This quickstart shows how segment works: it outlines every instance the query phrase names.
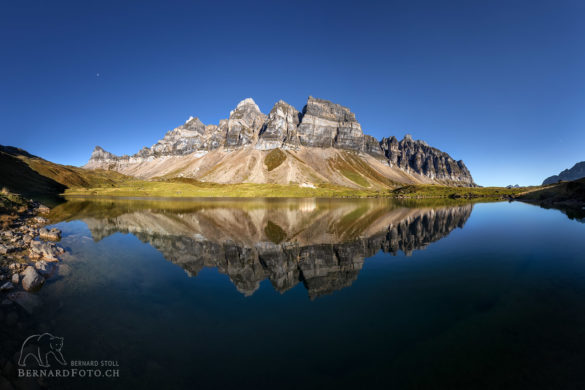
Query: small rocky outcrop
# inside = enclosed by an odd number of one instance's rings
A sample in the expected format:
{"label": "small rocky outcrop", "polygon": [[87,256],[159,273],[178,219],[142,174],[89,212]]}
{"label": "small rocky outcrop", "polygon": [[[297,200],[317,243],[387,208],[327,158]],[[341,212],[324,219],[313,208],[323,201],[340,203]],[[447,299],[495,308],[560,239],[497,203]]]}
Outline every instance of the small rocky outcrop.
{"label": "small rocky outcrop", "polygon": [[[54,228],[48,229],[44,227],[49,221],[41,215],[45,215],[49,212],[49,208],[11,193],[1,193],[0,198],[1,203],[5,205],[0,214],[4,222],[0,230],[0,292],[6,293],[11,292],[7,295],[0,295],[0,300],[9,303],[14,302],[20,305],[23,301],[15,298],[26,296],[24,291],[35,291],[43,285],[46,278],[50,276],[61,256],[66,252],[54,242],[61,238],[61,230]],[[31,308],[24,308],[28,311]]]}
{"label": "small rocky outcrop", "polygon": [[551,176],[547,178],[543,181],[542,185],[547,185],[557,183],[560,181],[571,181],[580,179],[585,177],[585,161],[575,164],[571,169],[566,169],[557,175]]}

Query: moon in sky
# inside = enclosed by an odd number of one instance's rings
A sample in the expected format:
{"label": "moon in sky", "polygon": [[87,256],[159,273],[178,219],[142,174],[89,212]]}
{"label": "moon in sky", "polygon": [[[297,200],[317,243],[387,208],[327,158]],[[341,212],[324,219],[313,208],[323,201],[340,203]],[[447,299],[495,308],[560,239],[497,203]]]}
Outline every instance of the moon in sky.
{"label": "moon in sky", "polygon": [[100,75],[100,73],[98,73],[97,72],[96,77],[99,77]]}

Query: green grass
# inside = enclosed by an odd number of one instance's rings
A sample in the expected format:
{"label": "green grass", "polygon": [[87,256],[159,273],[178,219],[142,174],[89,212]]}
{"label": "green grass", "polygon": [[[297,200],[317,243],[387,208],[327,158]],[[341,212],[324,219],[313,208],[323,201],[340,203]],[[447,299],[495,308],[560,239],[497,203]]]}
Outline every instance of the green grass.
{"label": "green grass", "polygon": [[186,178],[171,179],[155,181],[133,180],[123,181],[114,186],[108,185],[88,188],[82,187],[73,187],[66,190],[64,195],[79,196],[147,197],[297,197],[315,197],[332,198],[355,197],[384,197],[406,199],[439,198],[464,199],[483,198],[499,199],[513,197],[527,191],[526,187],[509,189],[500,187],[452,187],[436,185],[409,185],[387,190],[365,189],[357,189],[329,184],[320,184],[315,188],[301,187],[295,184],[284,185],[276,184],[255,184],[251,183],[229,184],[223,184],[204,182]]}
{"label": "green grass", "polygon": [[451,198],[455,199],[462,198],[499,198],[512,197],[523,192],[527,192],[527,188],[518,188],[490,187],[455,187],[436,185],[409,185],[400,187],[391,191],[393,196],[399,198]]}
{"label": "green grass", "polygon": [[329,164],[332,169],[341,173],[345,177],[353,182],[358,185],[365,188],[370,187],[370,183],[363,177],[353,165],[349,163],[341,157],[336,157],[329,160]]}
{"label": "green grass", "polygon": [[11,191],[40,201],[49,204],[58,203],[58,195],[64,192],[68,187],[81,187],[86,188],[108,186],[114,186],[123,181],[128,181],[133,179],[116,172],[100,170],[92,171],[76,167],[56,164],[32,155],[21,149],[0,145],[0,186],[5,187]]}
{"label": "green grass", "polygon": [[223,184],[200,182],[190,179],[171,179],[162,181],[146,181],[136,180],[120,183],[115,186],[101,186],[90,188],[76,187],[67,189],[64,195],[81,196],[104,196],[127,197],[251,197],[329,197],[333,198],[346,197],[373,197],[381,195],[377,191],[357,190],[346,187],[324,184],[314,188],[301,187],[297,185],[261,184],[244,183],[238,184]]}
{"label": "green grass", "polygon": [[4,187],[0,193],[0,214],[9,214],[15,212],[22,207],[27,206],[28,202],[21,196],[17,194],[11,193]]}
{"label": "green grass", "polygon": [[549,185],[536,190],[521,194],[517,197],[519,200],[535,202],[541,202],[553,204],[554,203],[585,203],[585,178],[567,182],[561,182],[557,184]]}
{"label": "green grass", "polygon": [[274,149],[268,153],[265,157],[264,159],[264,163],[266,166],[268,171],[271,171],[275,169],[279,166],[286,160],[287,156],[284,152],[279,149]]}

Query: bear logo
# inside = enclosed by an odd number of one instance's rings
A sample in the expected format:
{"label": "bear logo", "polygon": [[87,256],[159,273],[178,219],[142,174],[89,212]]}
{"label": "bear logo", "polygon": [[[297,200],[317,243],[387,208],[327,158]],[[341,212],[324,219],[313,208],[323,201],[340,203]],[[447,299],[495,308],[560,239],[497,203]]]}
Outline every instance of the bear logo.
{"label": "bear logo", "polygon": [[18,365],[24,367],[28,358],[31,357],[37,362],[40,367],[50,367],[49,360],[49,355],[52,354],[56,361],[62,365],[67,365],[61,351],[63,344],[63,338],[54,336],[49,333],[44,333],[39,335],[31,335],[22,344]]}

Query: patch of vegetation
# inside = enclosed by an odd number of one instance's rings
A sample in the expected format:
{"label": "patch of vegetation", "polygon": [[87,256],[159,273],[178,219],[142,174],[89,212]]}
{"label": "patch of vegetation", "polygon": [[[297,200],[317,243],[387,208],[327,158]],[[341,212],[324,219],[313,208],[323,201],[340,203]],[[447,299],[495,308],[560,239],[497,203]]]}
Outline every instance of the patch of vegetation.
{"label": "patch of vegetation", "polygon": [[353,169],[359,172],[360,174],[385,186],[391,187],[397,185],[393,181],[384,176],[371,167],[368,163],[354,153],[344,152],[343,155],[345,160],[351,165]]}
{"label": "patch of vegetation", "polygon": [[269,220],[264,230],[265,233],[268,239],[272,242],[276,244],[279,244],[286,239],[287,235],[281,227]]}
{"label": "patch of vegetation", "polygon": [[535,189],[535,190],[519,194],[516,198],[520,200],[552,205],[555,204],[564,204],[568,205],[573,204],[576,206],[581,205],[585,203],[585,178],[567,182],[562,182]]}
{"label": "patch of vegetation", "polygon": [[20,208],[25,207],[28,201],[21,196],[17,194],[11,193],[7,188],[3,188],[0,192],[0,214],[8,214],[13,212],[17,212]]}
{"label": "patch of vegetation", "polygon": [[409,185],[400,187],[391,191],[392,196],[399,198],[443,198],[462,199],[485,198],[510,198],[527,190],[527,188],[482,187],[455,187],[436,185]]}
{"label": "patch of vegetation", "polygon": [[349,163],[345,160],[339,157],[329,160],[330,167],[335,171],[339,172],[348,179],[358,185],[362,187],[370,187],[370,183]]}
{"label": "patch of vegetation", "polygon": [[277,148],[272,150],[266,155],[264,159],[264,163],[266,166],[268,171],[271,171],[275,169],[283,163],[286,159],[286,153],[285,153],[281,150]]}
{"label": "patch of vegetation", "polygon": [[65,195],[72,196],[103,196],[126,197],[241,197],[245,198],[266,197],[315,197],[332,198],[355,197],[371,197],[384,196],[384,194],[373,190],[361,190],[329,184],[320,184],[316,188],[302,187],[294,185],[241,183],[237,184],[223,184],[204,182],[186,178],[175,178],[158,181],[152,181],[134,180],[121,183],[115,186],[105,186],[89,188],[79,187],[70,188],[65,191]]}
{"label": "patch of vegetation", "polygon": [[94,186],[114,186],[121,182],[134,179],[113,171],[106,171],[102,170],[92,171],[76,167],[56,164],[32,155],[18,148],[0,146],[0,185],[5,187],[9,190],[40,201],[49,205],[59,204],[61,194],[69,187],[79,187],[90,188]]}

